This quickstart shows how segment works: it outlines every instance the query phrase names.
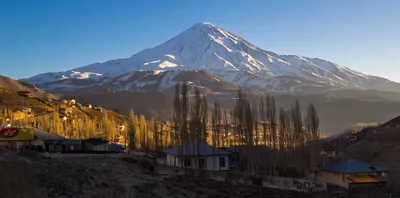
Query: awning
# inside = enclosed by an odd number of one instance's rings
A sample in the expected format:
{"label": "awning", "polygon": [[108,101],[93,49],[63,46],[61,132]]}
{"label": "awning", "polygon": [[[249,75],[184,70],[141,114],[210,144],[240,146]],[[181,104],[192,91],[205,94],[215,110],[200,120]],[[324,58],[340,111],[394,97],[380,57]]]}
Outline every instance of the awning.
{"label": "awning", "polygon": [[386,182],[388,181],[387,178],[383,177],[367,176],[359,176],[355,177],[347,177],[348,182],[351,183],[373,183]]}

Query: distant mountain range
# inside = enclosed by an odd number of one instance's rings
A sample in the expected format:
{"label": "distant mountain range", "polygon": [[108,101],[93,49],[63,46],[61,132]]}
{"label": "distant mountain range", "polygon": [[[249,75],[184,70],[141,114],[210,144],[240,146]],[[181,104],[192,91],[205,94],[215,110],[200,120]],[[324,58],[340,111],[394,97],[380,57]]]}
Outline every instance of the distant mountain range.
{"label": "distant mountain range", "polygon": [[325,60],[294,55],[280,55],[276,53],[264,50],[229,32],[217,26],[207,23],[199,22],[173,38],[162,44],[153,48],[144,50],[126,59],[111,60],[103,63],[97,63],[62,72],[45,73],[23,80],[36,85],[47,91],[58,92],[69,92],[105,90],[120,91],[167,91],[178,82],[186,80],[191,84],[216,92],[244,87],[265,91],[283,93],[302,94],[317,93],[329,90],[358,89],[373,89],[387,91],[400,91],[400,85],[390,80],[379,77],[364,74]]}

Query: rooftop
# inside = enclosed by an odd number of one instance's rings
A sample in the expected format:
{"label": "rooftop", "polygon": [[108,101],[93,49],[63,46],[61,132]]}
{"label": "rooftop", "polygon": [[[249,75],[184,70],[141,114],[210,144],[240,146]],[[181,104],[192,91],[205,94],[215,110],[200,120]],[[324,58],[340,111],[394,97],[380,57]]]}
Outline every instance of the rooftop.
{"label": "rooftop", "polygon": [[85,139],[84,141],[89,143],[95,146],[103,144],[108,143],[108,141],[103,139],[97,138],[92,138],[88,139]]}
{"label": "rooftop", "polygon": [[[199,143],[192,141],[194,142],[189,142],[185,143],[182,147],[178,146],[173,147],[169,149],[166,149],[164,152],[170,155],[176,156],[181,155],[187,156],[206,155],[228,155],[231,153],[230,152],[217,148],[215,148],[211,146],[204,142],[199,142]],[[199,152],[198,150],[197,148],[199,148]],[[183,150],[183,155],[182,153]]]}
{"label": "rooftop", "polygon": [[45,141],[49,144],[62,145],[82,145],[82,140],[72,140],[67,139],[63,140],[51,140]]}
{"label": "rooftop", "polygon": [[46,131],[44,131],[40,129],[35,128],[34,131],[34,136],[42,140],[62,140],[66,139],[62,137],[55,134],[50,133]]}
{"label": "rooftop", "polygon": [[360,173],[371,172],[384,171],[388,170],[384,167],[376,165],[366,162],[354,160],[350,160],[348,161],[333,163],[319,168],[321,169],[319,170],[332,172],[347,173]]}

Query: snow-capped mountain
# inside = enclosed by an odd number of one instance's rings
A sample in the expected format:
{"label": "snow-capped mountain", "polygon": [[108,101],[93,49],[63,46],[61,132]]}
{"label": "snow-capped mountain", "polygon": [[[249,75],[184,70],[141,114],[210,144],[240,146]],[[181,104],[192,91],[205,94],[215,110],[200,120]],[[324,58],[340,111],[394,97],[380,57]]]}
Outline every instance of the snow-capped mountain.
{"label": "snow-capped mountain", "polygon": [[96,63],[64,72],[45,73],[24,80],[48,90],[57,91],[75,91],[81,89],[104,87],[115,90],[138,90],[145,91],[149,88],[160,91],[167,89],[184,79],[197,84],[205,79],[192,80],[194,71],[203,71],[203,76],[207,76],[206,82],[216,81],[213,85],[224,83],[234,86],[245,86],[264,90],[295,93],[299,92],[316,91],[330,89],[374,89],[396,91],[400,90],[399,84],[383,78],[366,75],[343,66],[327,61],[315,58],[310,58],[294,55],[281,55],[264,50],[229,32],[217,26],[207,23],[199,22],[173,38],[162,44],[153,48],[144,50],[126,59],[111,60],[103,63]]}

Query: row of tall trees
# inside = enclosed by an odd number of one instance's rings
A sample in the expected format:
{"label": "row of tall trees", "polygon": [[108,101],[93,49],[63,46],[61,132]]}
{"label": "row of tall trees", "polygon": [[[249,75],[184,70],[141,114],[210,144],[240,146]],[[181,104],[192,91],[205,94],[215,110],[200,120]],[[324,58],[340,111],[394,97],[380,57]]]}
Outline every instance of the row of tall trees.
{"label": "row of tall trees", "polygon": [[[189,97],[188,86],[185,84],[175,86],[175,92],[174,109],[172,123],[172,132],[174,141],[174,145],[194,145],[184,143],[189,142],[207,142],[214,147],[235,147],[240,148],[241,154],[243,159],[240,165],[247,173],[256,175],[262,172],[274,175],[305,177],[307,173],[311,173],[318,162],[315,143],[319,138],[319,121],[316,108],[311,104],[306,108],[306,113],[302,112],[299,101],[296,100],[292,106],[284,108],[284,107],[277,108],[276,102],[274,97],[266,96],[261,97],[258,101],[252,101],[247,98],[246,94],[239,90],[236,97],[236,102],[233,108],[230,110],[222,108],[219,103],[215,103],[210,117],[208,113],[207,101],[205,97],[201,95],[200,91],[195,89],[193,97]],[[202,153],[197,149],[180,147],[183,154],[183,149],[192,149],[197,152]]]}
{"label": "row of tall trees", "polygon": [[125,135],[128,141],[128,149],[132,151],[135,150],[139,150],[147,152],[160,151],[164,150],[164,149],[173,145],[173,139],[172,134],[170,129],[166,127],[166,124],[158,121],[154,116],[151,121],[147,121],[143,115],[137,116],[132,109],[129,113],[129,118],[126,123],[127,129]]}

